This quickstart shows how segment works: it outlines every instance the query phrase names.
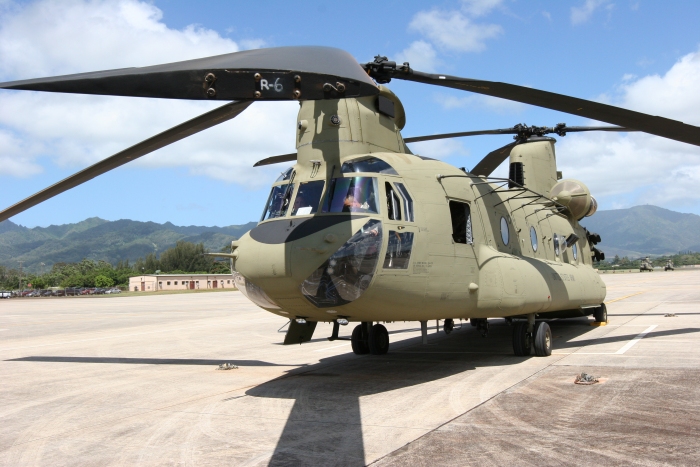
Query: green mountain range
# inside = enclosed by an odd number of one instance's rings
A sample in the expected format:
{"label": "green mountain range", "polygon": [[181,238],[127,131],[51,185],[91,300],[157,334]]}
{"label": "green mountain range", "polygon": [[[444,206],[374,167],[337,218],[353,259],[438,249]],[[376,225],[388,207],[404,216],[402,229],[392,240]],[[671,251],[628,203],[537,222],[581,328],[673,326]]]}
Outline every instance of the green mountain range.
{"label": "green mountain range", "polygon": [[602,238],[599,248],[606,253],[606,259],[611,260],[615,255],[637,258],[648,255],[653,256],[671,254],[676,254],[680,251],[700,251],[700,215],[681,213],[650,205],[643,205],[625,209],[601,211],[592,216],[581,221],[583,225],[593,232],[599,233]]}
{"label": "green mountain range", "polygon": [[176,226],[169,222],[164,224],[128,220],[108,221],[95,217],[74,224],[29,228],[18,225],[8,220],[0,223],[0,264],[12,268],[18,268],[18,261],[24,261],[23,267],[30,272],[41,272],[41,262],[45,263],[44,270],[49,270],[53,264],[60,262],[77,262],[83,259],[102,260],[115,264],[121,260],[133,261],[155,251],[161,252],[173,246],[180,240],[203,244],[209,251],[219,251],[256,225],[254,222],[242,225],[233,225],[224,227],[186,226]]}
{"label": "green mountain range", "polygon": [[[42,261],[46,271],[56,262],[78,262],[84,258],[107,261],[115,265],[120,259],[133,261],[155,251],[161,252],[175,245],[178,240],[204,244],[210,251],[219,251],[256,225],[253,221],[247,224],[222,227],[190,226],[176,226],[169,222],[164,224],[126,220],[108,221],[95,217],[74,224],[29,228],[6,221],[0,223],[0,264],[15,269],[20,261],[24,261],[24,268],[32,272],[40,272]],[[642,256],[672,254],[687,250],[700,251],[700,215],[680,213],[650,205],[645,205],[626,209],[599,211],[593,216],[583,220],[582,224],[590,230],[601,235],[603,241],[598,245],[610,260],[616,255],[637,258]]]}

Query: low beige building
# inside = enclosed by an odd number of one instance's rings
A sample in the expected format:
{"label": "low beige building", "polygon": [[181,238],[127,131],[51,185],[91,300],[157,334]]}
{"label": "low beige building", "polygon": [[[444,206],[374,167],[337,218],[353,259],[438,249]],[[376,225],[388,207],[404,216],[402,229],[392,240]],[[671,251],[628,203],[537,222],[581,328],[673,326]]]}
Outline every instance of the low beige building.
{"label": "low beige building", "polygon": [[129,281],[129,291],[134,291],[151,292],[161,290],[184,290],[188,289],[192,290],[201,289],[235,289],[233,278],[231,274],[159,274],[157,275],[144,275],[131,277]]}

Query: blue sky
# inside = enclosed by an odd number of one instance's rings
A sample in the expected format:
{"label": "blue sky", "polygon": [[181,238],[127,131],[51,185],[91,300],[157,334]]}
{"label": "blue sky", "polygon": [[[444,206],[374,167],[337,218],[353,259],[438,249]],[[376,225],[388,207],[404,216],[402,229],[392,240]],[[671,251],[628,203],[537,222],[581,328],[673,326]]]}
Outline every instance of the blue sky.
{"label": "blue sky", "polygon": [[[345,49],[362,62],[380,53],[398,61],[409,61],[414,69],[514,83],[608,103],[700,125],[700,2],[635,0],[517,1],[512,0],[353,2],[295,2],[64,1],[19,2],[0,0],[0,81],[170,62],[265,46],[324,45]],[[220,225],[239,224],[258,219],[271,182],[285,166],[252,169],[256,159],[294,151],[295,103],[257,103],[236,119],[151,154],[14,217],[13,222],[31,226],[76,222],[95,215],[112,221],[123,218],[188,225]],[[9,205],[105,157],[216,106],[212,103],[0,91],[0,207]],[[558,138],[557,155],[564,176],[584,180],[605,210],[652,203],[683,212],[700,212],[700,149],[648,135],[579,134]],[[403,101],[408,115],[404,136],[509,127],[517,123],[586,125],[591,121],[544,109],[412,83],[393,82],[389,85]],[[471,168],[490,150],[509,142],[509,136],[486,136],[413,145],[413,151]]]}

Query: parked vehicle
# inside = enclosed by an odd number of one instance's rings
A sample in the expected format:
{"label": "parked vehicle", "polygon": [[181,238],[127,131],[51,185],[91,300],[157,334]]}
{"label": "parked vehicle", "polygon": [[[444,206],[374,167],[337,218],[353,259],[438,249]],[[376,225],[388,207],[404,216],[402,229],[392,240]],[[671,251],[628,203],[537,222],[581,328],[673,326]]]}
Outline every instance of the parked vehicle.
{"label": "parked vehicle", "polygon": [[8,299],[11,298],[12,293],[8,291],[0,291],[0,298],[4,298]]}

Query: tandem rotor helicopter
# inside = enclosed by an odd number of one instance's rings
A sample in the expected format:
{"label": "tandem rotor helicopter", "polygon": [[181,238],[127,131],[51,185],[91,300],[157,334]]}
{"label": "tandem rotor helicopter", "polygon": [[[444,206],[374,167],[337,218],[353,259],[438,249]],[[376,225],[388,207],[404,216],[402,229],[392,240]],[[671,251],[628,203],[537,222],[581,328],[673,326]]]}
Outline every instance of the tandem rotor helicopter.
{"label": "tandem rotor helicopter", "polygon": [[[596,247],[601,237],[584,229],[578,221],[595,213],[597,204],[584,182],[562,178],[557,170],[554,134],[561,136],[574,131],[640,131],[700,146],[700,128],[680,122],[559,94],[504,83],[424,73],[377,55],[371,63],[359,64],[349,53],[335,48],[304,46],[252,50],[168,64],[0,83],[6,89],[161,98],[231,101],[224,105],[115,154],[35,194],[0,213],[0,221],[148,153],[238,116],[256,100],[299,100],[295,153],[260,160],[255,166],[296,161],[273,184],[259,224],[232,245],[229,256],[236,285],[255,305],[291,320],[284,344],[309,342],[318,322],[333,322],[332,340],[337,339],[340,325],[356,322],[351,341],[355,354],[385,354],[389,349],[389,334],[381,322],[420,321],[425,342],[428,320],[444,320],[444,332],[451,332],[455,319],[469,319],[485,336],[490,316],[514,319],[513,344],[515,355],[551,355],[552,333],[546,319],[594,315],[595,321],[606,321],[605,288],[592,263],[605,257]],[[402,138],[406,114],[398,97],[384,86],[394,78],[483,94],[556,110],[616,125],[612,127],[527,127]],[[405,143],[482,134],[514,134],[514,142],[488,153],[471,171],[410,152]],[[510,161],[508,179],[489,176],[508,157]]]}

